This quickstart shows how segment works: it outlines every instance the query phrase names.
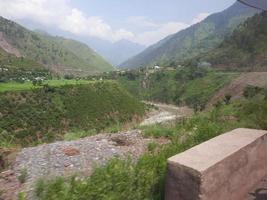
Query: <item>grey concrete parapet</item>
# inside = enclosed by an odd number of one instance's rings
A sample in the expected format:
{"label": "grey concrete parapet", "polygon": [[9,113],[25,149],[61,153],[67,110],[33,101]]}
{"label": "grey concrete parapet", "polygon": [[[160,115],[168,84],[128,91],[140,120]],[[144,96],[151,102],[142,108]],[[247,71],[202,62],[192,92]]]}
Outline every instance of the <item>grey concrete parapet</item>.
{"label": "grey concrete parapet", "polygon": [[168,166],[166,183],[165,188],[165,200],[243,200],[252,187],[256,184],[263,178],[267,176],[267,131],[262,130],[244,129],[240,128],[219,136],[192,148],[182,153],[168,159]]}

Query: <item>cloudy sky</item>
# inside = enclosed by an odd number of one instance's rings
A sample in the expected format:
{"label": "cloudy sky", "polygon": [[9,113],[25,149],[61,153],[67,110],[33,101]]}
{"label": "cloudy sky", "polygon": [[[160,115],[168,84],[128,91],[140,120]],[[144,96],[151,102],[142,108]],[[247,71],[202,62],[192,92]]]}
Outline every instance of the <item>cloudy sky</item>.
{"label": "cloudy sky", "polygon": [[191,25],[200,21],[212,13],[224,10],[236,1],[234,0],[0,0],[0,15],[18,22],[30,28],[41,28],[50,33],[56,30],[84,37],[89,36],[114,42],[125,39],[144,45],[149,45],[158,41],[166,36],[177,32]]}

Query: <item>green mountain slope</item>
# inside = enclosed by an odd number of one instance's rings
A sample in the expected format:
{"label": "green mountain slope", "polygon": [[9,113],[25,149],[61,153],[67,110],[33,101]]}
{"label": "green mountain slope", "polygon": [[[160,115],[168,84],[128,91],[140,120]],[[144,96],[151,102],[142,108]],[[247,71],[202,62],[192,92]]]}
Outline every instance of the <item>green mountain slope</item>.
{"label": "green mountain slope", "polygon": [[102,72],[109,71],[110,71],[113,69],[110,64],[101,57],[85,44],[82,43],[74,40],[62,38],[63,37],[55,37],[55,41],[59,42],[59,43],[74,54],[81,59],[92,66],[97,66],[98,70]]}
{"label": "green mountain slope", "polygon": [[29,59],[22,57],[17,57],[14,55],[8,53],[0,47],[0,82],[10,82],[8,81],[24,82],[27,80],[32,80],[37,77],[50,78],[51,76],[50,72],[41,64]]}
{"label": "green mountain slope", "polygon": [[198,60],[205,61],[209,62],[216,67],[227,69],[242,70],[267,70],[267,11],[256,15],[249,19],[243,24],[238,27],[229,38],[222,42],[222,44],[217,48],[202,56],[199,56]]}
{"label": "green mountain slope", "polygon": [[6,51],[1,48],[0,49],[0,65],[3,67],[16,68],[28,70],[33,70],[37,69],[41,70],[44,69],[44,66],[41,64],[29,59],[22,57],[16,57],[16,56],[6,52]]}
{"label": "green mountain slope", "polygon": [[1,112],[0,129],[0,141],[12,141],[12,143],[24,145],[32,145],[44,142],[50,142],[58,139],[62,139],[63,135],[69,132],[76,131],[99,132],[106,128],[111,127],[120,123],[123,124],[132,120],[133,118],[142,117],[145,111],[144,105],[131,95],[116,82],[109,81],[105,82],[94,82],[86,84],[67,85],[59,87],[55,87],[47,86],[39,89],[20,91],[13,91],[0,93],[0,108]]}
{"label": "green mountain slope", "polygon": [[185,60],[192,58],[196,56],[200,53],[206,52],[220,44],[226,36],[230,35],[235,28],[249,17],[253,16],[258,11],[252,8],[246,6],[239,3],[235,3],[234,5],[227,9],[219,13],[211,15],[203,21],[188,28],[164,39],[156,44],[151,46],[144,51],[140,54],[127,61],[120,66],[123,68],[133,68],[144,67],[150,65],[163,65],[177,63],[181,63]]}
{"label": "green mountain slope", "polygon": [[[57,72],[61,74],[78,74],[83,75],[96,73],[105,71],[109,71],[113,69],[111,65],[98,55],[95,52],[85,45],[75,41],[71,41],[67,42],[69,40],[56,37],[48,36],[50,35],[30,31],[23,27],[9,20],[0,17],[0,21],[1,45],[9,46],[5,50],[18,56],[22,56],[33,60],[43,64],[53,71]],[[80,52],[75,52],[78,48]]]}

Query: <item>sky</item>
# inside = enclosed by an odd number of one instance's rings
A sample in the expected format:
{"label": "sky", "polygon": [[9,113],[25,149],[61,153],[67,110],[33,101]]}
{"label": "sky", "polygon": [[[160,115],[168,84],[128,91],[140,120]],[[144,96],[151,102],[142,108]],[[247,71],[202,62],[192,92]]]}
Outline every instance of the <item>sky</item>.
{"label": "sky", "polygon": [[49,33],[56,29],[62,32],[69,33],[77,36],[88,37],[93,37],[114,42],[125,39],[137,43],[148,46],[160,40],[169,35],[177,32],[199,22],[211,14],[225,9],[233,4],[236,0],[0,0],[0,15],[4,17],[15,21],[21,23],[31,29],[40,28]]}

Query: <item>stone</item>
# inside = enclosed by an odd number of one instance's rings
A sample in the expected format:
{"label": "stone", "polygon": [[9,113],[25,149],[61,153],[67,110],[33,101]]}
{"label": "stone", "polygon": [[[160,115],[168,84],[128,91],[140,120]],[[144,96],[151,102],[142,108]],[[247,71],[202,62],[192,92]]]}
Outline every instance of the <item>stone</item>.
{"label": "stone", "polygon": [[2,178],[3,177],[6,177],[14,175],[14,171],[12,170],[8,170],[1,173]]}
{"label": "stone", "polygon": [[70,147],[67,148],[63,150],[65,155],[70,156],[75,156],[80,154],[80,151],[78,149]]}
{"label": "stone", "polygon": [[168,159],[168,167],[165,194],[165,200],[221,200],[243,200],[253,186],[259,182],[263,178],[267,176],[267,131],[247,129],[236,129],[236,130],[226,133],[194,147],[191,149]]}

